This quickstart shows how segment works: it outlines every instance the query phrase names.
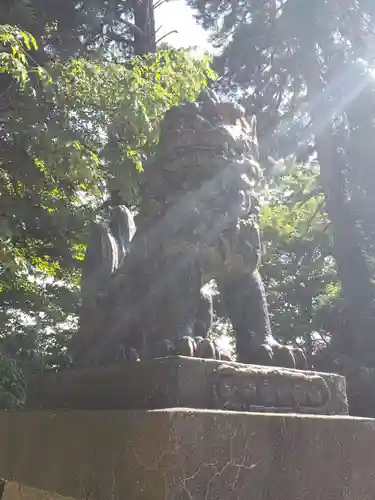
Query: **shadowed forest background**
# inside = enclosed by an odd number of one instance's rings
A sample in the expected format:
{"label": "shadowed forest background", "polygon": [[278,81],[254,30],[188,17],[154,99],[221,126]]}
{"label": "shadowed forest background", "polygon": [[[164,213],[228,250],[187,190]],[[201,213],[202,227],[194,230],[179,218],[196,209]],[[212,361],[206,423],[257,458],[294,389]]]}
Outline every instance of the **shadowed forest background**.
{"label": "shadowed forest background", "polygon": [[[375,414],[375,395],[372,390],[375,366],[375,323],[374,292],[375,248],[375,3],[371,0],[247,0],[188,0],[200,23],[210,34],[216,56],[198,58],[193,51],[171,48],[167,37],[158,37],[153,12],[166,0],[2,0],[0,7],[0,326],[0,407],[21,405],[25,394],[25,378],[30,372],[68,367],[70,362],[68,345],[77,328],[80,270],[90,228],[112,189],[119,189],[126,204],[136,210],[142,202],[137,189],[158,140],[158,126],[168,108],[184,100],[194,100],[206,84],[227,98],[234,98],[257,118],[261,163],[264,170],[262,218],[263,260],[261,271],[266,284],[274,334],[280,340],[297,343],[317,369],[342,373],[348,377],[349,394],[354,412]],[[220,319],[220,302],[215,333],[231,335],[231,328]]]}

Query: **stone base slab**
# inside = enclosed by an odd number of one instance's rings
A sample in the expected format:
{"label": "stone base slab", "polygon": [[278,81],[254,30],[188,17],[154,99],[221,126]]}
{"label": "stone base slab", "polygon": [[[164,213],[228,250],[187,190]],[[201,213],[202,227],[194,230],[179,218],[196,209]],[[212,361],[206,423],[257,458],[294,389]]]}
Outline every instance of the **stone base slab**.
{"label": "stone base slab", "polygon": [[241,411],[253,411],[314,414],[348,414],[345,378],[338,375],[260,366],[185,357],[170,357],[106,368],[87,370],[71,370],[38,374],[31,377],[28,389],[28,408],[38,409],[157,409],[179,407],[205,409],[217,409]]}
{"label": "stone base slab", "polygon": [[344,417],[332,417],[214,411],[172,409],[144,411],[34,411],[0,412],[0,477],[41,490],[53,492],[63,496],[89,500],[229,500],[373,500],[375,496],[375,420]]}
{"label": "stone base slab", "polygon": [[70,496],[70,498],[61,496],[55,493],[43,491],[13,482],[7,482],[1,500],[73,500]]}

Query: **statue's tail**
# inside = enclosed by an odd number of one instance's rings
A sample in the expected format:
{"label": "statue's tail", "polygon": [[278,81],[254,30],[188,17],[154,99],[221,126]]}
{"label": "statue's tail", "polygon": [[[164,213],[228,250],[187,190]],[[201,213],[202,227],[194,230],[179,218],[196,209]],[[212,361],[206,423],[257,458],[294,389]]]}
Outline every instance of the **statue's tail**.
{"label": "statue's tail", "polygon": [[129,253],[131,241],[135,233],[135,227],[133,215],[125,206],[116,206],[111,209],[109,224],[102,222],[94,224],[82,268],[81,287],[81,295],[82,301],[80,315],[79,333],[75,338],[72,346],[73,356],[78,364],[85,353],[93,347],[103,334],[105,329],[107,309],[105,303],[108,299],[108,288],[111,277],[121,265],[125,256]]}
{"label": "statue's tail", "polygon": [[129,252],[130,248],[130,244],[134,236],[136,228],[135,227],[134,218],[129,209],[124,204],[111,208],[110,227],[117,244],[118,256],[118,267],[120,267],[124,258]]}

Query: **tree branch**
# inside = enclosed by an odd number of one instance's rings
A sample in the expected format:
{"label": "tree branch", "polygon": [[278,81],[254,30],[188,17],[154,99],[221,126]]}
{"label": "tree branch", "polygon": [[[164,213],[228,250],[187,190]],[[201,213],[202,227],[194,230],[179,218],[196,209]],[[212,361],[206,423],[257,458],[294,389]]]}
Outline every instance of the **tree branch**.
{"label": "tree branch", "polygon": [[156,44],[160,43],[163,39],[170,35],[175,33],[178,34],[178,31],[177,30],[173,30],[169,32],[160,37],[156,42]]}
{"label": "tree branch", "polygon": [[168,2],[172,0],[158,0],[154,5],[154,10],[155,10],[160,6],[163,4]]}

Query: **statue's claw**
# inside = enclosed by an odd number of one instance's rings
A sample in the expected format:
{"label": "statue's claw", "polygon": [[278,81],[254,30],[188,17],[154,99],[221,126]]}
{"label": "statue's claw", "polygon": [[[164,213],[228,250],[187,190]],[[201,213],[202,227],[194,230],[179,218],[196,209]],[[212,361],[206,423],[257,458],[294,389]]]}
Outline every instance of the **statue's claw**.
{"label": "statue's claw", "polygon": [[140,360],[139,354],[138,353],[136,349],[132,348],[129,348],[125,350],[125,359],[130,362],[139,362]]}
{"label": "statue's claw", "polygon": [[185,336],[176,341],[175,344],[175,354],[181,356],[193,357],[196,349],[197,347],[195,339],[193,337]]}
{"label": "statue's claw", "polygon": [[250,364],[254,364],[268,366],[306,370],[308,369],[306,357],[302,349],[288,346],[279,343],[274,340],[272,342],[261,344],[258,348],[253,348],[248,352],[246,356],[239,359],[239,362]]}
{"label": "statue's claw", "polygon": [[217,350],[215,345],[214,342],[208,339],[203,339],[202,341],[197,344],[197,347],[195,353],[195,357],[210,359],[217,359]]}
{"label": "statue's claw", "polygon": [[309,366],[308,367],[308,362],[305,354],[302,349],[298,348],[291,348],[295,359],[295,362],[296,368],[303,370],[308,370]]}
{"label": "statue's claw", "polygon": [[273,365],[273,361],[274,355],[271,347],[270,346],[266,344],[262,344],[253,354],[254,358],[254,364],[265,365],[265,366],[269,365]]}
{"label": "statue's claw", "polygon": [[296,368],[296,362],[295,358],[291,349],[284,345],[275,343],[272,347],[273,353],[273,365],[286,368]]}
{"label": "statue's claw", "polygon": [[166,339],[162,339],[154,344],[151,351],[151,358],[158,358],[172,356],[174,355],[175,348],[173,344],[170,340]]}
{"label": "statue's claw", "polygon": [[196,357],[198,358],[219,360],[234,361],[234,359],[227,353],[221,351],[218,347],[215,341],[201,337],[184,336],[173,343],[170,340],[166,339],[156,343],[152,349],[151,356],[153,358],[176,356]]}

